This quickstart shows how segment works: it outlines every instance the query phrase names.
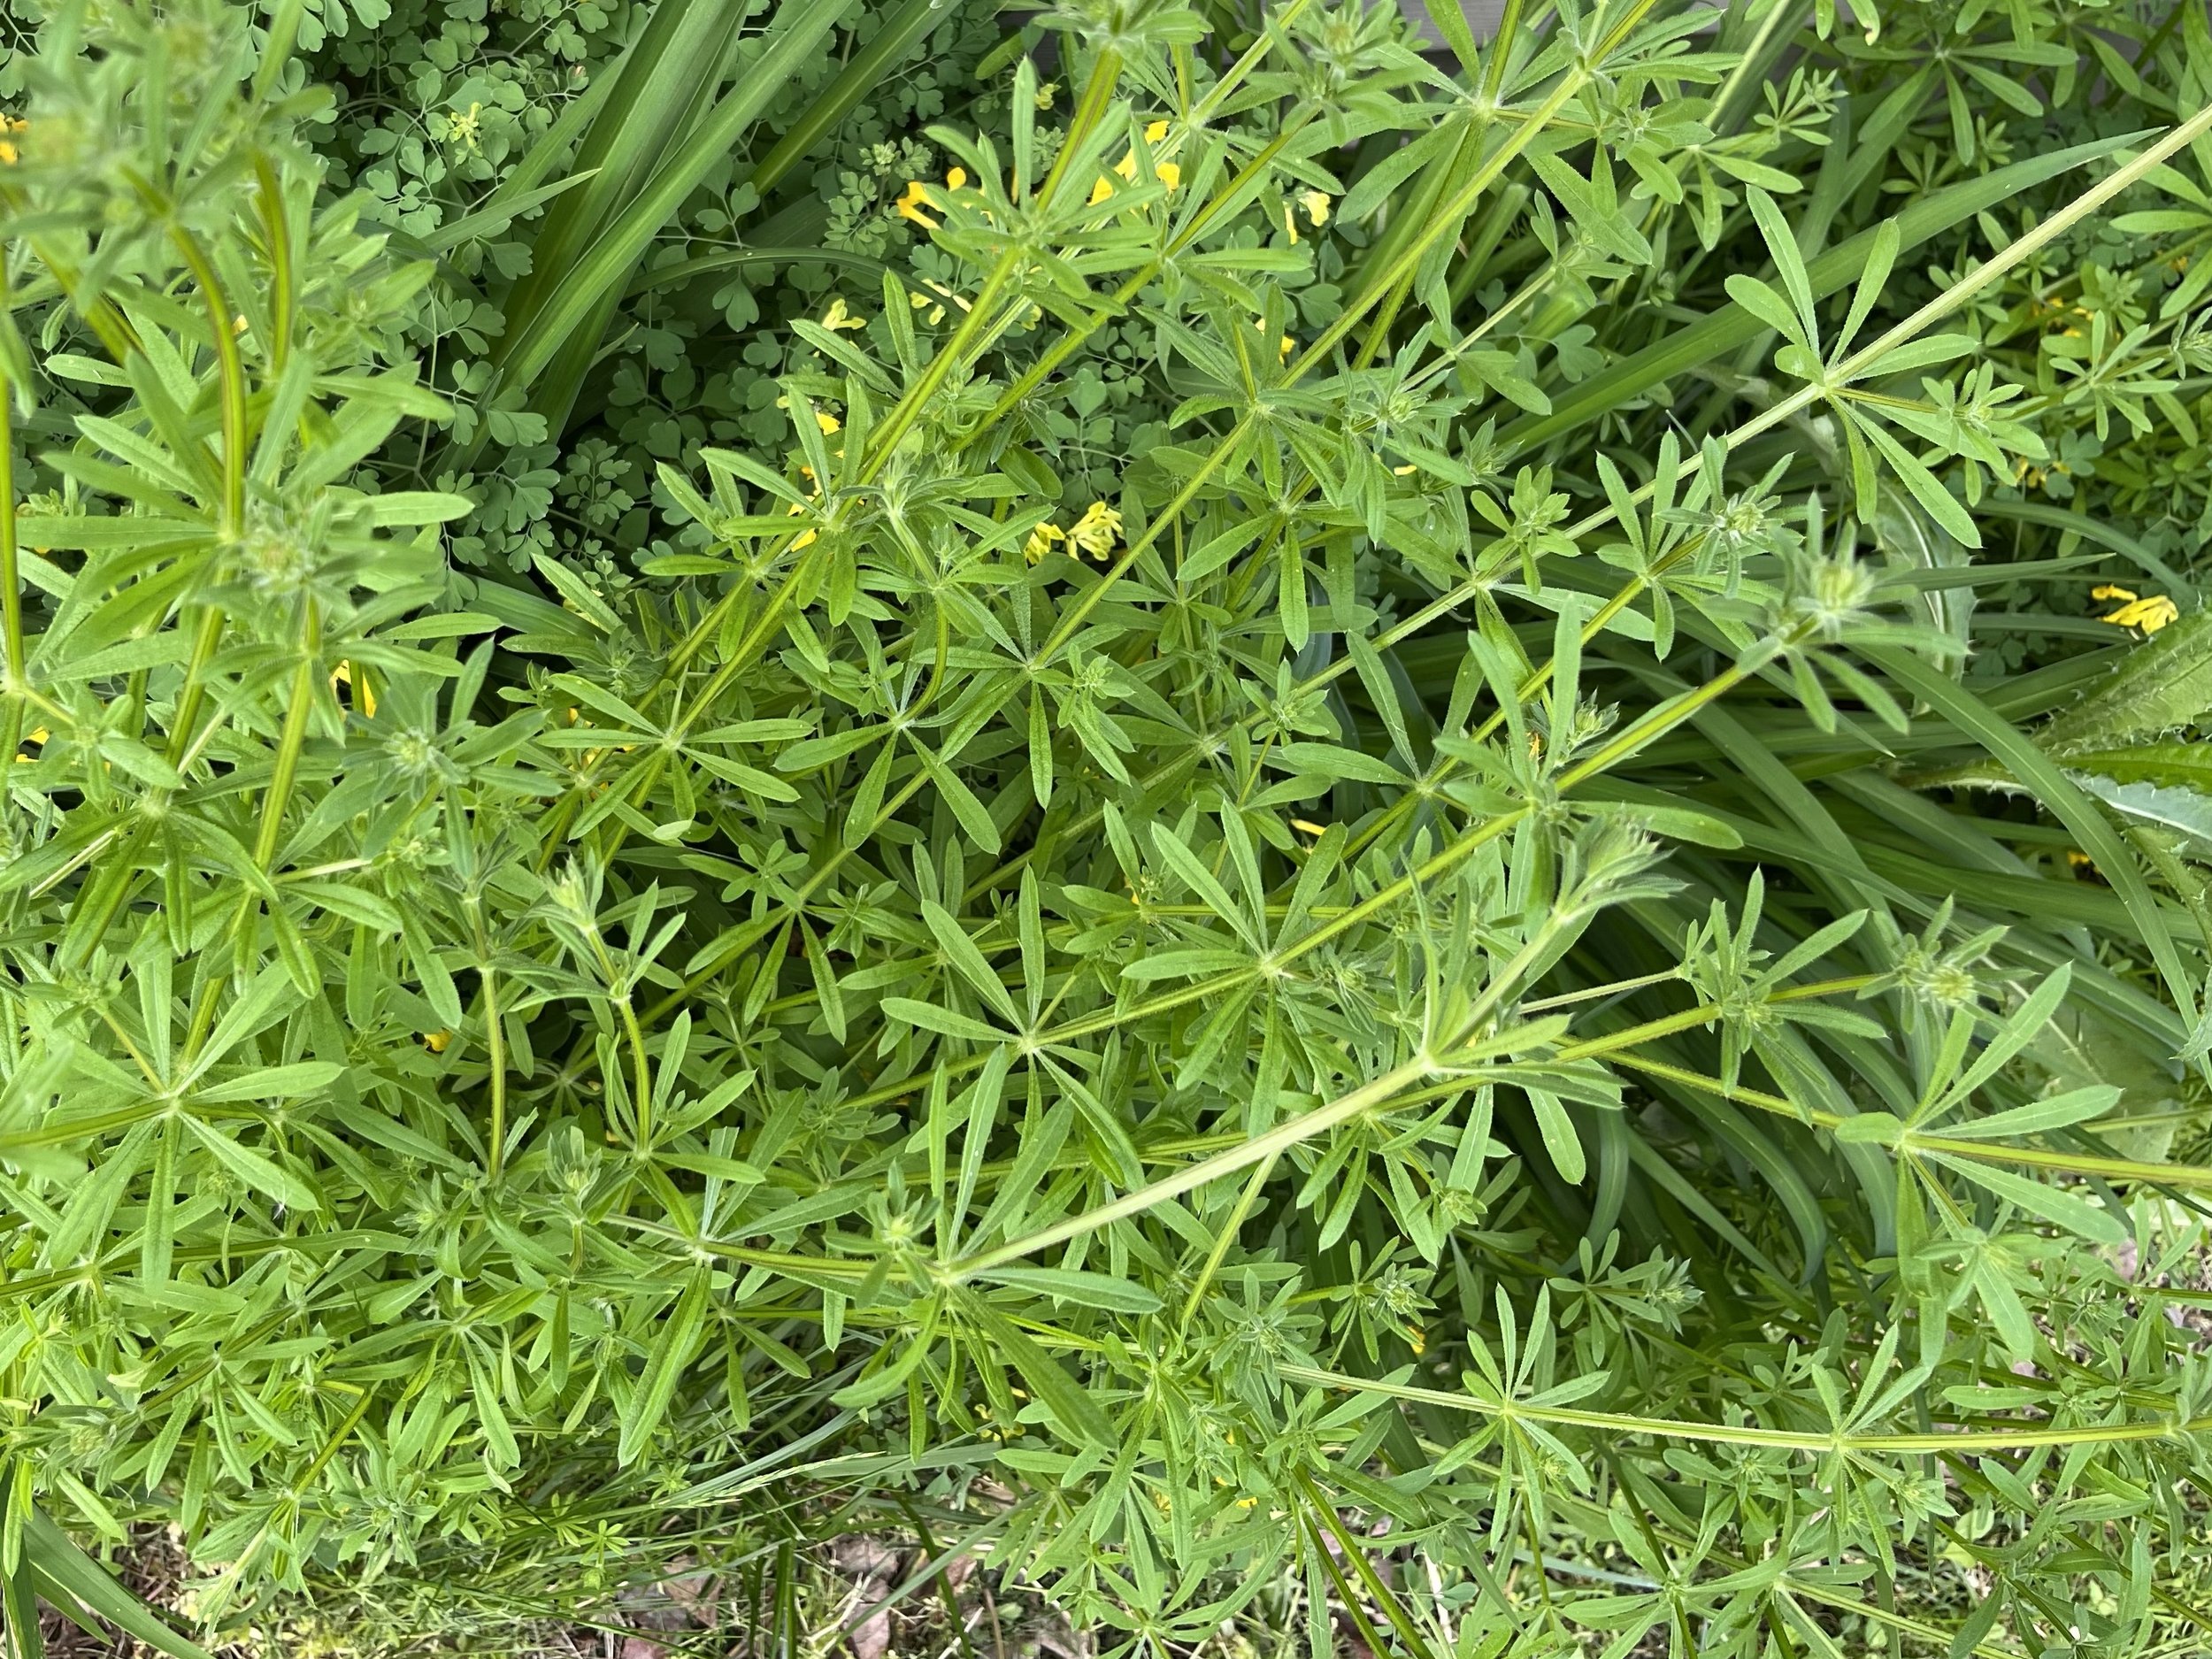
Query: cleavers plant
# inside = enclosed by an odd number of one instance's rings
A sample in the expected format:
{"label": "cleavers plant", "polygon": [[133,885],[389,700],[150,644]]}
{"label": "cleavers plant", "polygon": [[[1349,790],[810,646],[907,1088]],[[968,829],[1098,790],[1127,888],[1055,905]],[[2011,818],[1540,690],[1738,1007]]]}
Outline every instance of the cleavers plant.
{"label": "cleavers plant", "polygon": [[[518,1617],[622,1624],[654,1584],[722,1584],[748,1653],[824,1646],[872,1611],[802,1618],[803,1559],[841,1532],[913,1540],[908,1595],[972,1555],[1119,1654],[1265,1639],[1409,1655],[2123,1655],[2201,1650],[2210,1391],[2195,1331],[2212,849],[2212,644],[2193,553],[2205,521],[2212,27],[2055,4],[1520,4],[1486,44],[1446,5],[1427,40],[1391,6],[1075,0],[953,56],[980,77],[963,124],[861,131],[936,15],[786,0],[741,34],[741,7],[661,0],[545,48],[594,72],[550,105],[471,105],[467,165],[344,188],[366,142],[302,68],[411,63],[369,13],[117,0],[55,10],[8,62],[25,99],[0,137],[0,751],[13,756],[0,825],[0,1609],[14,1653],[39,1654],[39,1601],[192,1654],[93,1563],[171,1525],[199,1577],[173,1612],[206,1643],[499,1641]],[[858,142],[913,166],[861,207],[781,199]],[[515,489],[546,471],[633,489],[570,536]],[[658,294],[711,302],[633,357]],[[728,286],[756,268],[786,276],[764,322]]]}

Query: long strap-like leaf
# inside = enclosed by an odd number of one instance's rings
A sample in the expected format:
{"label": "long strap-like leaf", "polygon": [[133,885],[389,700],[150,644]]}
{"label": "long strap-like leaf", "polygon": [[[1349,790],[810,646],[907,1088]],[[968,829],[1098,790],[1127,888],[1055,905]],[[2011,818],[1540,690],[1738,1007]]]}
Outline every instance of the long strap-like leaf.
{"label": "long strap-like leaf", "polygon": [[212,1659],[206,1650],[174,1632],[39,1509],[33,1509],[27,1518],[23,1545],[23,1559],[39,1589],[53,1599],[66,1597],[129,1634],[141,1643],[174,1659]]}
{"label": "long strap-like leaf", "polygon": [[[725,97],[657,169],[620,212],[554,280],[543,302],[513,334],[490,399],[514,388],[529,388],[569,341],[632,271],[651,241],[683,201],[740,142],[764,109],[773,102],[849,8],[854,0],[788,0],[779,10],[764,50],[742,69]],[[462,461],[471,460],[486,439],[480,424],[475,440],[463,449]]]}
{"label": "long strap-like leaf", "polygon": [[[1525,417],[1507,427],[1500,437],[1506,457],[1519,456],[1605,413],[1658,383],[1736,348],[1760,334],[1765,325],[1733,302],[1597,374],[1555,395],[1549,415]],[[1932,194],[1897,214],[1900,251],[1909,250],[2037,185],[2141,141],[2145,134],[2120,134],[2025,159]],[[1826,297],[1855,280],[1866,263],[1879,231],[1869,229],[1809,263],[1805,273],[1815,297]]]}

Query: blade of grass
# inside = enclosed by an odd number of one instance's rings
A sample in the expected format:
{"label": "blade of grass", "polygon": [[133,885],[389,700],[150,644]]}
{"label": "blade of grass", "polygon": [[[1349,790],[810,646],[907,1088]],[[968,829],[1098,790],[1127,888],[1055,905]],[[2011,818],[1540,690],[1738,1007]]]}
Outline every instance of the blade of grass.
{"label": "blade of grass", "polygon": [[[771,27],[765,46],[741,71],[728,93],[657,168],[614,218],[570,262],[547,265],[544,296],[510,333],[488,401],[512,388],[529,388],[624,280],[676,208],[733,148],[848,11],[855,0],[785,0]],[[459,453],[461,465],[472,461],[488,437],[481,424],[475,436]]]}
{"label": "blade of grass", "polygon": [[570,173],[588,179],[582,188],[564,197],[547,215],[532,242],[532,266],[505,299],[506,333],[493,352],[494,365],[502,367],[590,242],[634,195],[671,143],[720,38],[741,24],[743,10],[728,0],[657,0],[642,31],[611,75],[599,108],[582,131]]}
{"label": "blade of grass", "polygon": [[[1499,440],[1507,457],[1517,456],[1593,420],[1661,382],[1738,348],[1761,333],[1764,326],[1733,302],[1555,396],[1550,415],[1524,417],[1503,428]],[[1896,216],[1900,251],[1909,250],[2038,184],[2106,157],[2148,135],[2139,131],[2027,158],[1915,201]],[[1816,299],[1837,293],[1856,279],[1872,251],[1878,231],[1868,230],[1809,263],[1807,275]]]}
{"label": "blade of grass", "polygon": [[2185,1018],[2194,1018],[2194,979],[2182,959],[2162,910],[2144,879],[2133,856],[2099,807],[2012,724],[1993,713],[1976,695],[1906,653],[1892,648],[1866,648],[1863,653],[1892,678],[2005,764],[2073,833],[2122,899],[2153,955],[2169,990]]}
{"label": "blade of grass", "polygon": [[26,1520],[23,1543],[24,1563],[41,1585],[68,1597],[149,1647],[173,1659],[211,1659],[205,1649],[174,1632],[71,1539],[42,1511],[34,1508]]}

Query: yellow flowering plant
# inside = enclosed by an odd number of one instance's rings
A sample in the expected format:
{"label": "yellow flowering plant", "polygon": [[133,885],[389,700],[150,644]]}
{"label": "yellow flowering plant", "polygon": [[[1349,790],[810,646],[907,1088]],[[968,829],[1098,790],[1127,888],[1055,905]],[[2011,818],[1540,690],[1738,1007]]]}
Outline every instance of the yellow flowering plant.
{"label": "yellow flowering plant", "polygon": [[2093,597],[2101,602],[2120,602],[2116,609],[2102,615],[2101,621],[2153,634],[2179,618],[2179,609],[2170,597],[2162,595],[2138,595],[2137,592],[2111,584],[2101,584],[2093,590]]}

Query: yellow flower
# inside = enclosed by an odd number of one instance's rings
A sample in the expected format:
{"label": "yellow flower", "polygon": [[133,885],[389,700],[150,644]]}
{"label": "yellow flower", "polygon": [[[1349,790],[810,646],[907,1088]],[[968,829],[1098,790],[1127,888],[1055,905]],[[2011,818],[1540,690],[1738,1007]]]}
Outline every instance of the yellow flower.
{"label": "yellow flower", "polygon": [[836,416],[817,410],[814,416],[822,435],[832,435],[841,430],[841,423]]}
{"label": "yellow flower", "polygon": [[1122,528],[1122,518],[1118,511],[1101,501],[1094,502],[1066,534],[1071,543],[1102,560],[1110,555]]}
{"label": "yellow flower", "polygon": [[[792,550],[798,550],[811,545],[818,538],[818,532],[809,528],[792,543]],[[787,516],[800,516],[805,510],[802,504],[794,503],[787,508]]]}
{"label": "yellow flower", "polygon": [[1039,524],[1031,533],[1025,545],[1025,555],[1028,563],[1033,565],[1041,562],[1056,545],[1068,540],[1067,534],[1052,522],[1045,521]]}
{"label": "yellow flower", "polygon": [[1293,246],[1297,245],[1301,239],[1295,222],[1294,210],[1291,203],[1286,201],[1283,207],[1283,220],[1289,241]]}
{"label": "yellow flower", "polygon": [[2108,583],[2093,589],[2093,598],[2101,602],[2120,601],[2117,608],[2099,618],[2119,626],[2138,629],[2147,634],[2154,634],[2177,618],[2180,614],[2177,604],[2169,597],[2158,594],[2139,597],[2133,592]]}
{"label": "yellow flower", "polygon": [[946,314],[946,301],[965,311],[972,310],[972,303],[949,288],[933,280],[923,279],[923,286],[939,297],[933,301],[926,292],[910,295],[910,303],[916,311],[928,310],[927,321],[933,326],[942,321]]}
{"label": "yellow flower", "polygon": [[1328,222],[1333,200],[1327,193],[1318,189],[1309,189],[1300,194],[1298,201],[1304,209],[1311,224],[1317,227]]}
{"label": "yellow flower", "polygon": [[448,1047],[451,1040],[451,1033],[448,1031],[441,1030],[419,1034],[426,1048],[433,1054],[442,1054]]}
{"label": "yellow flower", "polygon": [[446,115],[446,138],[473,152],[480,147],[480,117],[482,107],[480,102],[472,102],[466,112],[456,111]]}
{"label": "yellow flower", "polygon": [[[1286,334],[1280,336],[1279,342],[1279,358],[1286,363],[1296,348],[1294,337]],[[1267,326],[1265,319],[1255,319],[1255,327],[1263,332]]]}
{"label": "yellow flower", "polygon": [[[1094,205],[1104,201],[1113,194],[1114,187],[1111,178],[1102,173],[1095,181],[1089,200],[1089,204]],[[1129,154],[1115,165],[1113,172],[1125,180],[1133,180],[1135,169],[1134,154]]]}
{"label": "yellow flower", "polygon": [[831,306],[821,320],[821,326],[832,331],[856,331],[865,327],[866,319],[850,313],[843,298],[840,297],[833,300]]}
{"label": "yellow flower", "polygon": [[355,707],[365,719],[374,717],[376,703],[367,674],[364,673],[357,680],[349,663],[341,662],[329,677],[334,697],[338,687],[342,684],[353,688]]}
{"label": "yellow flower", "polygon": [[1402,477],[1415,474],[1418,469],[1415,465],[1408,464],[1393,467],[1394,475]]}
{"label": "yellow flower", "polygon": [[1047,81],[1039,86],[1033,95],[1035,108],[1041,111],[1049,111],[1053,108],[1059,88],[1056,81]]}
{"label": "yellow flower", "polygon": [[910,180],[907,189],[895,205],[899,215],[928,229],[937,228],[939,221],[930,218],[920,211],[924,207],[937,207],[928,192],[928,188],[918,180]]}
{"label": "yellow flower", "polygon": [[[1155,177],[1171,191],[1179,187],[1180,167],[1171,161],[1161,161],[1155,164]],[[1096,180],[1089,198],[1089,204],[1095,205],[1104,201],[1113,194],[1115,187],[1112,178],[1102,173]],[[1157,144],[1168,135],[1169,121],[1160,119],[1148,123],[1143,132],[1147,144]],[[1133,148],[1113,168],[1114,174],[1125,180],[1134,180],[1137,164]]]}
{"label": "yellow flower", "polygon": [[[47,727],[40,726],[25,734],[22,741],[43,748],[50,739],[50,732]],[[19,753],[14,757],[16,764],[33,764],[39,757]]]}
{"label": "yellow flower", "polygon": [[968,183],[968,176],[963,168],[955,165],[948,173],[946,182],[950,188],[956,189],[964,188]]}

